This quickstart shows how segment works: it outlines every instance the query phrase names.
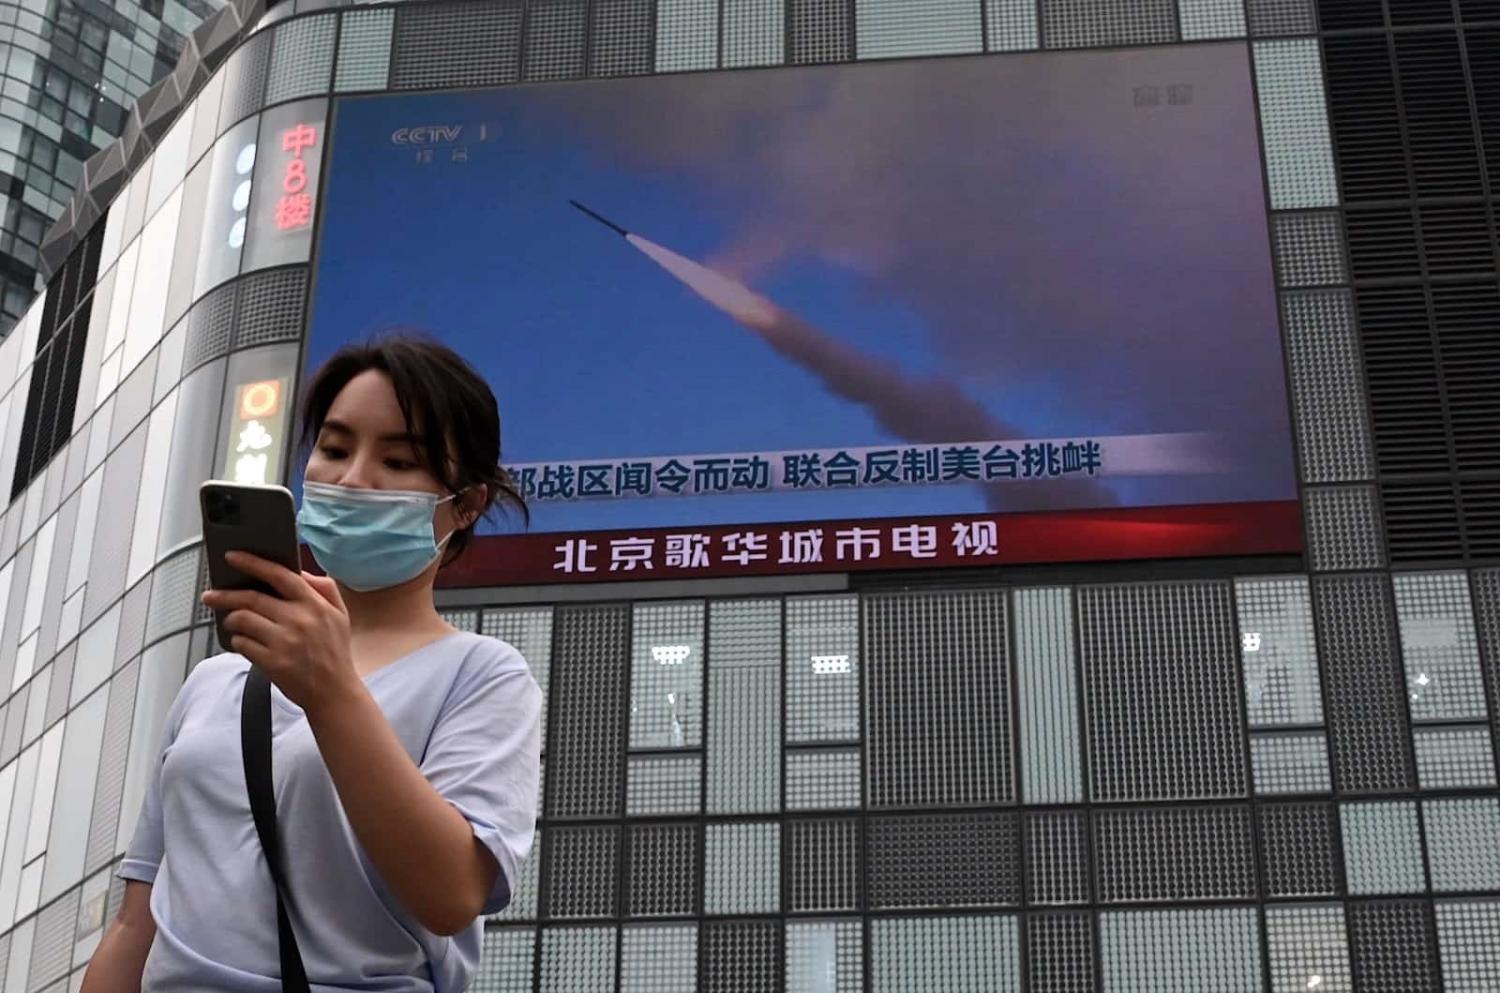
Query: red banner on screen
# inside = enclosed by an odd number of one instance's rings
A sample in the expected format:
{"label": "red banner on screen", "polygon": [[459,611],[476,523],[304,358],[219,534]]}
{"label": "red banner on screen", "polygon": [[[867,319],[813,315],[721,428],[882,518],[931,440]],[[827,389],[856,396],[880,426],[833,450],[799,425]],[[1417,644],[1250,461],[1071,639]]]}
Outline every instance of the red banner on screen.
{"label": "red banner on screen", "polygon": [[1300,553],[1302,546],[1301,515],[1297,501],[1037,513],[927,517],[751,526],[725,526],[480,537],[459,561],[439,574],[439,587],[461,587],[930,568]]}

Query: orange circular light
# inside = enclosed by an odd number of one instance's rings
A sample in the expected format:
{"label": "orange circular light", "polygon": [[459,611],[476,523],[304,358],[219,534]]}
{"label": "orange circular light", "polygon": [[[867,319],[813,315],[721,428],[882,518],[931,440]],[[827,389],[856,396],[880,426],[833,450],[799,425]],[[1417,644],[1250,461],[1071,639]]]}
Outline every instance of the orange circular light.
{"label": "orange circular light", "polygon": [[243,388],[241,399],[241,418],[256,418],[269,416],[277,410],[279,403],[279,384],[275,381],[266,381],[247,385]]}

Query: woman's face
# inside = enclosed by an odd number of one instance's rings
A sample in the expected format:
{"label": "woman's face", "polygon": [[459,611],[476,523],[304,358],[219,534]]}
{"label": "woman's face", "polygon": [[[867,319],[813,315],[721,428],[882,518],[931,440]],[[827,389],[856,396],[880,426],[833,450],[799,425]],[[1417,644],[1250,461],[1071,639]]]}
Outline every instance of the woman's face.
{"label": "woman's face", "polygon": [[[422,491],[448,496],[448,492],[427,467],[420,447],[421,439],[409,433],[390,378],[379,370],[366,370],[349,381],[335,398],[322,425],[305,470],[306,480],[361,489]],[[457,500],[439,506],[434,524],[439,538],[459,525],[455,512]]]}

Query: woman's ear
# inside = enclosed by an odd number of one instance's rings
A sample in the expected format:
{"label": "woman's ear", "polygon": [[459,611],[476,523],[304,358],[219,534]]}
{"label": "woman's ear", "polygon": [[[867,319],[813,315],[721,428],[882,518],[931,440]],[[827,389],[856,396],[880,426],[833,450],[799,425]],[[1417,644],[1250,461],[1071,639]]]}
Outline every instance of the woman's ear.
{"label": "woman's ear", "polygon": [[456,516],[459,530],[466,529],[476,523],[489,505],[489,489],[486,484],[475,483],[465,490],[456,501]]}

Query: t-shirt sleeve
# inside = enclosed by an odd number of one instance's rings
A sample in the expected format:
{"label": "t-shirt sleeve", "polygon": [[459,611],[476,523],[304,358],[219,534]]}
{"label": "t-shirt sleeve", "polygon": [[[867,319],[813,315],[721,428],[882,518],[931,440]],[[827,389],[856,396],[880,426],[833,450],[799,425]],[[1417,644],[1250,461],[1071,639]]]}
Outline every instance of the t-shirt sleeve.
{"label": "t-shirt sleeve", "polygon": [[162,762],[166,751],[174,741],[182,723],[182,717],[192,693],[193,675],[207,663],[202,663],[190,673],[168,710],[156,756],[147,781],[145,794],[132,838],[116,875],[123,879],[154,883],[164,854],[165,841],[161,801],[161,780]]}
{"label": "t-shirt sleeve", "polygon": [[481,913],[492,914],[509,904],[517,873],[533,842],[539,788],[541,691],[522,659],[507,646],[505,652],[463,668],[438,719],[420,768],[436,790],[470,822],[475,836],[493,853],[501,869]]}

